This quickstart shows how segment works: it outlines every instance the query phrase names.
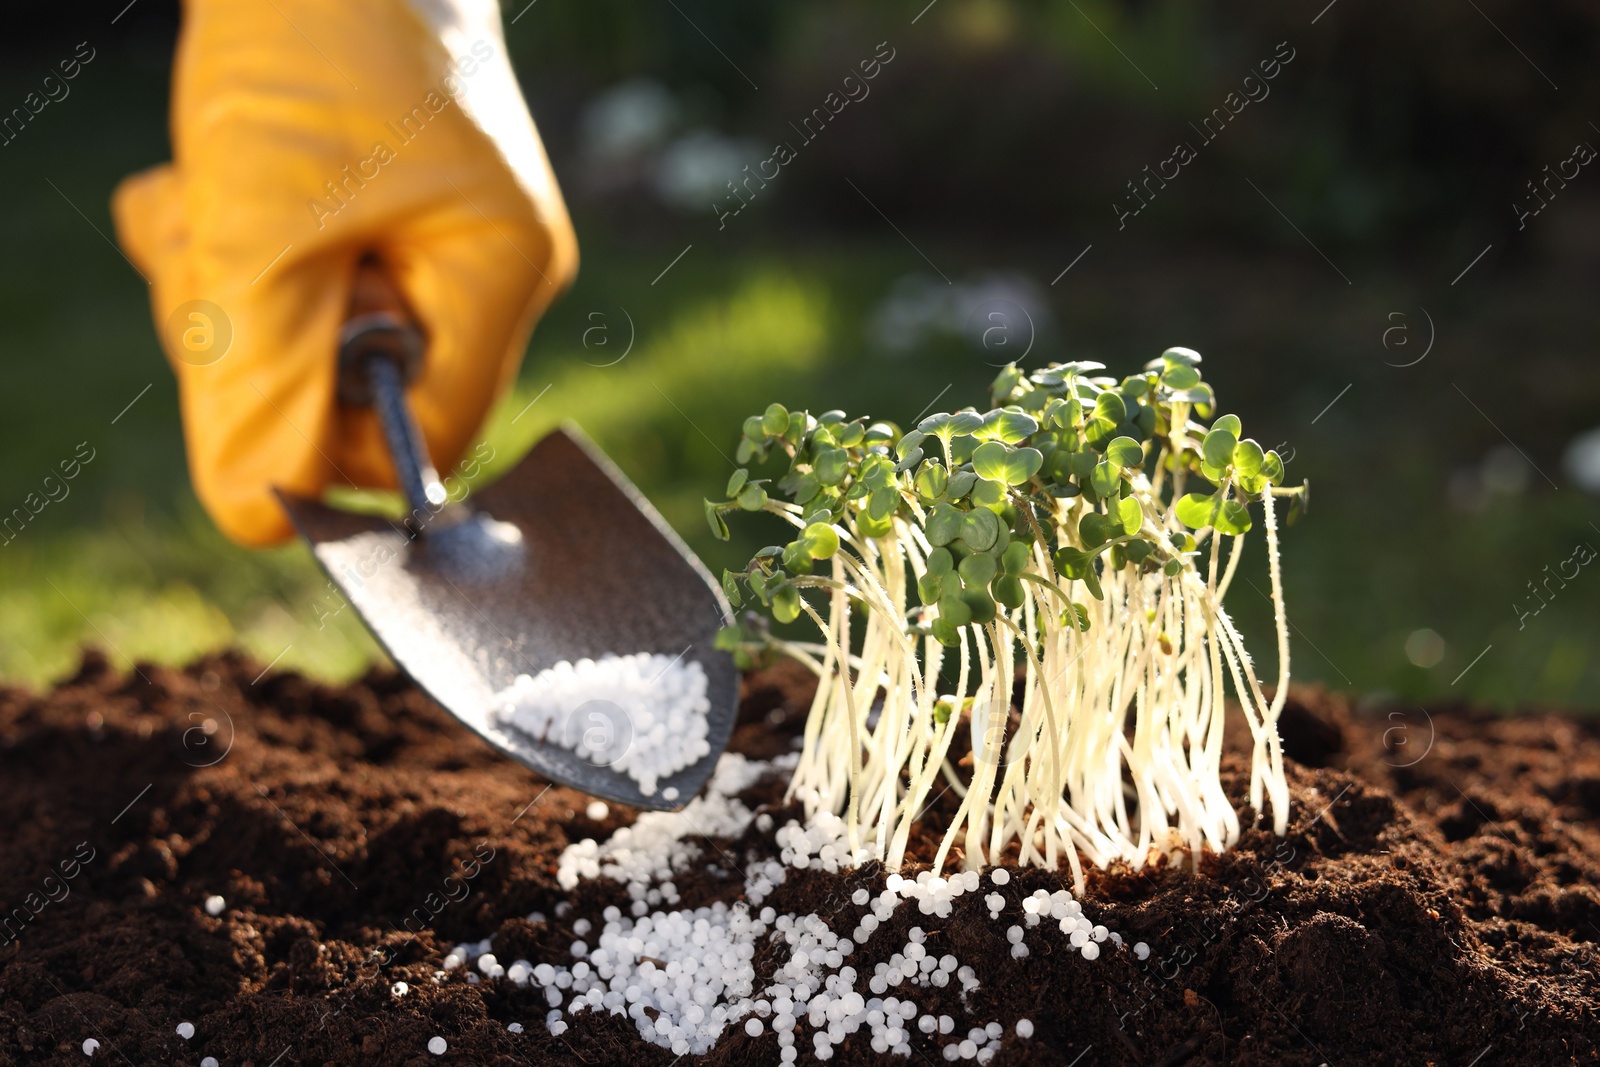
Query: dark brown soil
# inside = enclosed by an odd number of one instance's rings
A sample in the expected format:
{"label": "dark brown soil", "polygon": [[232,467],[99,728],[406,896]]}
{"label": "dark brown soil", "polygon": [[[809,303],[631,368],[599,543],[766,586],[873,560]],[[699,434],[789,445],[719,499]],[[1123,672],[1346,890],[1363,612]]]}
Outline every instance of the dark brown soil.
{"label": "dark brown soil", "polygon": [[[0,948],[0,1063],[82,1063],[85,1037],[102,1042],[93,1062],[279,1067],[295,1064],[671,1064],[672,1055],[642,1042],[629,1019],[583,1014],[560,1039],[549,1036],[538,990],[432,976],[450,946],[495,932],[499,957],[565,960],[574,921],[623,898],[615,883],[582,886],[574,909],[557,919],[556,859],[570,839],[603,837],[631,816],[616,807],[603,825],[587,819],[583,795],[544,784],[493,754],[400,678],[381,672],[343,689],[271,674],[238,657],[118,675],[92,655],[76,676],[45,696],[0,690]],[[1154,949],[1145,964],[1120,951],[1091,964],[1046,940],[1021,964],[1007,957],[999,928],[965,910],[928,936],[979,971],[972,1026],[998,1018],[1008,1026],[1001,1062],[1072,1064],[1592,1064],[1600,1054],[1600,732],[1593,723],[1540,714],[1498,720],[1451,707],[1355,714],[1341,698],[1297,690],[1283,720],[1295,806],[1287,837],[1252,830],[1232,853],[1189,868],[1093,875],[1086,907],[1103,923]],[[792,666],[750,678],[735,749],[758,756],[787,750],[803,719],[807,683]],[[845,878],[798,872],[767,901],[780,910],[857,915],[848,895],[874,872]],[[734,1029],[709,1058],[724,1065],[776,1063],[776,1039]],[[729,891],[707,874],[678,880],[686,905]],[[1070,884],[1064,876],[1031,870],[1013,881],[1008,893]],[[944,1064],[933,1039],[915,1032],[913,1063]],[[873,1062],[864,1035],[856,1035],[833,1063]],[[1032,1041],[1017,1040],[1008,1024],[1025,1015],[1037,1024]],[[773,851],[754,831],[725,849]],[[962,1018],[954,995],[944,1004],[919,990],[919,998]],[[1229,759],[1229,789],[1238,795],[1242,762]],[[434,1034],[450,1042],[442,1059],[425,1052]],[[218,918],[202,907],[210,893],[227,898]],[[891,951],[891,938],[878,936],[861,955]],[[174,1033],[185,1019],[197,1028],[189,1042]]]}

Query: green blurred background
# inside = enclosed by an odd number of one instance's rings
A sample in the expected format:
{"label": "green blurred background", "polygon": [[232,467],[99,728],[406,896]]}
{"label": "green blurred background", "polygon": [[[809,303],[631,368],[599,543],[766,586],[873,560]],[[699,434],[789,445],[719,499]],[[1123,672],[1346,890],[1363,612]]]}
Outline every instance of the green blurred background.
{"label": "green blurred background", "polygon": [[[733,546],[711,541],[699,501],[722,490],[741,419],[772,400],[912,422],[924,411],[979,403],[998,364],[1090,357],[1125,375],[1171,344],[1200,349],[1222,405],[1315,485],[1312,513],[1284,542],[1296,676],[1369,695],[1600,706],[1600,568],[1571,564],[1576,545],[1599,546],[1600,391],[1595,284],[1600,278],[1600,176],[1550,180],[1581,142],[1600,146],[1600,9],[1578,3],[1322,1],[1232,3],[979,0],[830,2],[511,0],[506,40],[574,214],[584,255],[580,280],[535,331],[519,383],[485,431],[505,462],[560,419],[576,418],[618,461],[716,571],[766,539],[753,521]],[[178,13],[172,2],[120,0],[11,15],[0,66],[0,107],[18,105],[83,40],[97,51],[71,88],[1,148],[0,514],[20,505],[84,441],[94,454],[69,489],[0,549],[0,678],[39,686],[72,669],[85,642],[128,657],[179,662],[224,645],[329,677],[349,677],[379,654],[349,612],[322,621],[325,587],[304,549],[245,552],[218,536],[187,488],[173,382],[154,338],[143,283],[110,243],[109,194],[120,176],[168,158],[165,102]],[[865,99],[849,104],[736,218],[724,183],[769,154],[864,58],[894,50]],[[1229,606],[1270,661],[1265,567],[1257,544]],[[1198,154],[1134,216],[1131,190],[1182,141]],[[1198,127],[1233,92],[1259,95],[1209,141]],[[1269,83],[1245,83],[1261,61],[1293,54]]]}

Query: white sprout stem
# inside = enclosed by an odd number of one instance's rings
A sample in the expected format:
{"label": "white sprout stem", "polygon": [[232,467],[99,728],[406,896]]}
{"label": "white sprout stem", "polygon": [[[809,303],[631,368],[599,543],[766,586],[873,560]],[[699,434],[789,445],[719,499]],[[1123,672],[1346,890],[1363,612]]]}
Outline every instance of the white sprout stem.
{"label": "white sprout stem", "polygon": [[[1266,540],[1278,642],[1277,689],[1268,702],[1238,632],[1221,605],[1242,559],[1243,538],[1235,535],[1223,561],[1222,534],[1200,530],[1201,558],[1183,557],[1183,528],[1161,500],[1165,469],[1159,462],[1153,480],[1136,471],[1131,480],[1158,563],[1182,560],[1175,574],[1102,555],[1097,599],[1085,582],[1057,574],[1046,544],[1081,546],[1077,522],[1091,506],[1082,498],[1052,503],[1049,535],[1035,523],[1019,608],[998,607],[993,623],[957,629],[955,690],[937,692],[948,651],[923,628],[933,611],[912,599],[932,548],[919,525],[897,516],[883,537],[865,537],[848,517],[834,526],[841,543],[829,577],[801,577],[794,584],[829,589],[828,618],[802,598],[802,608],[825,635],[824,643],[773,642],[820,676],[789,794],[814,813],[844,814],[852,860],[878,859],[893,871],[904,865],[912,831],[945,791],[961,798],[932,859],[936,872],[958,851],[962,867],[977,869],[1015,851],[1017,862],[1055,868],[1064,856],[1080,891],[1084,861],[1102,866],[1120,859],[1139,867],[1158,856],[1226,849],[1237,841],[1241,824],[1220,783],[1227,692],[1236,694],[1254,740],[1249,803],[1283,834],[1287,826],[1288,794],[1276,724],[1288,692],[1289,652],[1274,501],[1265,493]],[[953,767],[948,750],[962,727],[972,735],[971,773]],[[804,526],[798,507],[769,507],[795,526]],[[1021,676],[1019,718],[1010,720],[1012,685]],[[861,632],[852,640],[852,604],[865,608]],[[1181,464],[1171,475],[1170,494],[1176,500],[1185,479]],[[1226,501],[1234,491],[1226,481],[1217,492]]]}

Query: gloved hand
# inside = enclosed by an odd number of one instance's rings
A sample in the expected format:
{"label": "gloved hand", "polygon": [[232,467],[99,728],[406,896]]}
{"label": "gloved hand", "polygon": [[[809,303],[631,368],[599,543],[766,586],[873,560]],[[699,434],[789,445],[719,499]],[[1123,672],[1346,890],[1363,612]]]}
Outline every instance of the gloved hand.
{"label": "gloved hand", "polygon": [[576,272],[576,242],[566,210],[506,56],[496,0],[187,0],[174,74],[171,126],[175,162],[125,179],[112,198],[118,236],[151,285],[153,313],[179,384],[190,471],[199,498],[226,535],[247,546],[273,545],[293,533],[271,487],[315,498],[331,483],[392,488],[394,476],[373,412],[340,408],[335,401],[337,345],[357,261],[369,251],[381,259],[430,338],[424,366],[409,395],[440,475],[450,474],[516,370],[532,324]]}

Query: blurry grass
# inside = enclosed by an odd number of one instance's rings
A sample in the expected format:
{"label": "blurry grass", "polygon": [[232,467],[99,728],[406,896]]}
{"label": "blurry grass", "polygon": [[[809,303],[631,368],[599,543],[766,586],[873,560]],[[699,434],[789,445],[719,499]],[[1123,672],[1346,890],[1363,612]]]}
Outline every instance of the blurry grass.
{"label": "blurry grass", "polygon": [[[486,477],[516,461],[534,440],[565,419],[579,423],[643,489],[715,572],[741,563],[776,530],[763,515],[735,524],[735,543],[716,543],[705,528],[699,501],[721,491],[742,419],[776,398],[793,407],[840,407],[909,424],[948,385],[939,407],[981,402],[992,368],[961,346],[936,346],[895,359],[873,349],[863,330],[870,308],[907,266],[897,249],[871,247],[780,256],[757,252],[682,264],[658,291],[646,285],[651,267],[639,253],[613,249],[539,329],[522,376],[484,430],[497,455]],[[1593,706],[1600,702],[1600,615],[1594,609],[1600,571],[1589,567],[1522,628],[1510,603],[1582,541],[1600,546],[1594,504],[1572,491],[1496,496],[1471,515],[1451,509],[1442,477],[1461,445],[1437,430],[1376,484],[1368,474],[1383,463],[1329,418],[1329,445],[1304,448],[1289,473],[1316,482],[1313,513],[1285,535],[1285,570],[1296,679],[1405,699],[1471,698],[1509,706],[1531,702]],[[171,448],[176,418],[154,404],[116,427],[124,442],[86,469],[78,491],[101,512],[78,524],[48,511],[0,554],[0,677],[40,685],[71,670],[81,644],[103,645],[122,666],[137,658],[177,663],[226,646],[242,647],[262,661],[332,679],[348,678],[382,655],[349,610],[328,616],[337,603],[303,547],[251,553],[225,542],[182,488],[182,464],[167,461],[168,495],[119,487],[95,497],[92,480],[122,465],[155,462],[137,454],[141,435],[156,440],[156,456]],[[1263,553],[1253,540],[1229,605],[1268,675],[1274,670]],[[1125,327],[1110,322],[1074,348],[1074,355],[1095,351],[1121,372],[1139,359],[1119,338]],[[1407,635],[1426,626],[1444,638],[1445,654],[1430,666],[1413,666],[1403,652]],[[595,308],[609,314],[610,348],[582,344]],[[1224,404],[1243,361],[1224,352],[1214,356]],[[634,346],[620,362],[602,367],[621,352],[620,306],[635,319]],[[1250,427],[1278,416],[1247,400],[1236,408]]]}
{"label": "blurry grass", "polygon": [[[1384,313],[1327,295],[1326,279],[1273,262],[1177,261],[1157,272],[1133,250],[1047,293],[1064,340],[1039,346],[1027,362],[1095,357],[1124,374],[1170,343],[1200,347],[1224,403],[1268,444],[1291,437],[1300,454],[1289,473],[1316,483],[1312,515],[1284,537],[1295,678],[1409,699],[1600,706],[1600,568],[1589,567],[1522,628],[1512,603],[1581,540],[1600,547],[1595,502],[1537,481],[1470,514],[1453,509],[1446,488],[1452,475],[1504,441],[1451,387],[1462,365],[1429,362],[1402,378],[1380,365],[1352,369],[1349,354]],[[0,547],[0,678],[40,685],[71,671],[82,643],[105,646],[121,666],[136,658],[179,663],[212,649],[242,646],[262,662],[347,679],[381,654],[350,611],[323,618],[335,603],[307,551],[297,546],[256,554],[226,543],[200,511],[186,487],[174,387],[154,341],[142,284],[74,206],[105,231],[107,178],[149,161],[110,152],[51,163],[65,200],[40,179],[0,200],[0,218],[25,254],[0,265],[0,314],[13,358],[0,365],[0,512],[18,504],[83,439],[98,450],[63,503],[50,505],[16,540]],[[521,378],[484,430],[501,470],[556,423],[576,420],[634,479],[713,571],[741,564],[777,530],[762,515],[736,525],[734,544],[713,542],[702,520],[700,498],[721,492],[743,417],[778,399],[791,408],[841,408],[910,425],[926,408],[982,403],[994,368],[959,342],[936,342],[894,357],[866,340],[871,311],[904,273],[927,273],[918,255],[890,232],[793,246],[750,233],[745,244],[702,240],[655,283],[687,237],[624,238],[581,222],[586,260],[577,285],[538,326]],[[1459,335],[1500,352],[1518,300],[1548,349],[1564,349],[1576,282],[1508,281],[1500,304],[1456,307]],[[926,247],[958,277],[1021,264],[1042,280],[1060,271],[1062,250],[944,248]],[[1267,674],[1273,667],[1267,600],[1241,581],[1229,602]],[[1445,639],[1443,658],[1428,667],[1407,662],[1405,639],[1425,627]],[[1267,589],[1259,541],[1254,541],[1240,577]],[[1501,387],[1506,405],[1531,392],[1522,380]],[[1494,387],[1462,376],[1466,388],[1486,404]],[[1318,414],[1355,377],[1358,385],[1323,419]],[[1521,442],[1531,428],[1502,423]],[[603,322],[606,345],[587,333]]]}
{"label": "blurry grass", "polygon": [[[613,366],[598,365],[617,357],[609,351],[557,347],[496,410],[483,435],[496,451],[487,478],[511,466],[546,432],[568,419],[583,428],[635,481],[650,487],[653,502],[676,527],[685,531],[701,521],[701,499],[715,489],[706,481],[706,472],[720,469],[722,481],[734,470],[730,458],[744,414],[764,408],[768,400],[822,367],[833,328],[826,289],[775,266],[757,266],[748,280],[738,282],[725,298],[690,306],[658,329],[636,337],[633,351]],[[615,334],[608,347],[622,351],[623,323],[608,326]],[[553,378],[540,381],[545,364],[554,364]]]}
{"label": "blurry grass", "polygon": [[[265,552],[241,550],[221,537],[192,500],[149,514],[139,497],[113,496],[98,524],[61,531],[32,527],[0,553],[0,677],[39,685],[72,669],[82,643],[104,647],[123,667],[140,660],[180,663],[228,646],[242,647],[265,662],[337,679],[350,678],[381,653],[350,611],[327,617],[339,604],[306,550],[297,545]],[[824,292],[779,269],[756,269],[724,295],[690,303],[651,337],[640,337],[626,359],[612,367],[584,366],[582,345],[568,352],[559,345],[541,365],[559,367],[554,381],[524,380],[503,402],[484,431],[497,456],[484,478],[508,468],[550,427],[569,419],[578,422],[638,480],[653,488],[658,505],[683,530],[700,521],[701,471],[720,465],[738,430],[725,413],[764,405],[766,395],[819,366],[830,326]],[[707,427],[703,437],[689,423]]]}

